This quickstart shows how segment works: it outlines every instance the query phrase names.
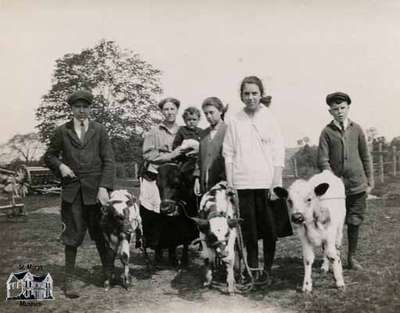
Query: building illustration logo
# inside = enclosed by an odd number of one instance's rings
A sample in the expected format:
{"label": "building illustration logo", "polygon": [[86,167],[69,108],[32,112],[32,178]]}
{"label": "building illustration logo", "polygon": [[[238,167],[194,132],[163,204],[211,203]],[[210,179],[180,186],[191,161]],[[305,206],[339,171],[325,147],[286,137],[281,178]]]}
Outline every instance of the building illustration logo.
{"label": "building illustration logo", "polygon": [[54,300],[53,291],[53,281],[50,273],[42,275],[34,275],[29,271],[24,271],[15,273],[11,273],[6,283],[7,293],[6,301],[35,301],[50,300]]}

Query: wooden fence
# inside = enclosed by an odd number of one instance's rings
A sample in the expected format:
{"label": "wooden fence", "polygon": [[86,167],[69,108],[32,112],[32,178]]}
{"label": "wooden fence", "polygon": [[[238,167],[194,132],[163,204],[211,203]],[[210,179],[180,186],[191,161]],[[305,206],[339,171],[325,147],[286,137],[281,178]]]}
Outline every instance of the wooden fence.
{"label": "wooden fence", "polygon": [[378,147],[378,151],[372,151],[374,174],[375,180],[380,183],[384,183],[386,177],[391,176],[400,176],[400,151],[398,151],[396,145],[389,148],[391,150],[383,150],[383,146],[381,142]]}
{"label": "wooden fence", "polygon": [[[400,152],[395,145],[388,148],[388,150],[384,150],[382,144],[380,143],[377,151],[372,151],[371,155],[373,162],[373,170],[375,181],[378,183],[384,183],[389,177],[393,177],[400,176]],[[306,178],[310,176],[314,173],[318,173],[318,169],[305,166],[298,166],[297,158],[292,158],[285,166],[283,176],[287,178],[293,177],[298,178]]]}

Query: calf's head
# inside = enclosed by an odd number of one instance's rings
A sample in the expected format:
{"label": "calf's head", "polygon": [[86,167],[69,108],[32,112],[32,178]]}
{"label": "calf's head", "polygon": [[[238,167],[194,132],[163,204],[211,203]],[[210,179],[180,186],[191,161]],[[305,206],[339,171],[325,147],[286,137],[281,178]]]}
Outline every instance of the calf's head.
{"label": "calf's head", "polygon": [[116,223],[119,226],[127,230],[127,228],[134,228],[130,231],[133,231],[139,226],[140,222],[140,215],[138,206],[136,204],[136,200],[133,195],[126,190],[116,190],[111,193],[107,208],[108,212]]}
{"label": "calf's head", "polygon": [[297,180],[290,186],[289,191],[281,187],[275,187],[274,192],[279,198],[287,200],[288,206],[290,212],[290,216],[292,223],[299,225],[313,220],[315,212],[319,211],[320,203],[319,197],[325,194],[329,187],[329,184],[325,183],[321,183],[315,187],[307,181],[303,180]]}
{"label": "calf's head", "polygon": [[160,207],[160,211],[164,214],[171,215],[171,216],[179,214],[179,204],[180,206],[179,196],[181,185],[181,181],[179,168],[177,164],[173,163],[165,163],[167,164],[160,165],[158,169],[157,184],[159,189],[161,202]]}
{"label": "calf's head", "polygon": [[237,226],[240,220],[235,218],[228,218],[222,214],[217,214],[208,219],[192,218],[198,225],[200,231],[205,234],[207,247],[214,249],[220,257],[225,257],[228,255],[228,251],[226,251],[226,247],[230,236],[231,229]]}

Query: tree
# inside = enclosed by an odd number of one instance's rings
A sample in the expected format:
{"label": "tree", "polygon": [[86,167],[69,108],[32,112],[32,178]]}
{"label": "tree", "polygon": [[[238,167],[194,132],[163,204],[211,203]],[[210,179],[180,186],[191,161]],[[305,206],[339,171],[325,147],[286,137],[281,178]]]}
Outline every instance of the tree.
{"label": "tree", "polygon": [[40,159],[43,154],[45,150],[45,146],[40,140],[40,136],[36,133],[32,132],[27,134],[19,135],[21,134],[14,135],[6,144],[6,146],[11,153],[9,154],[16,156],[24,162],[29,164],[36,160]]}
{"label": "tree", "polygon": [[86,49],[79,53],[70,53],[57,60],[54,71],[50,91],[44,96],[36,112],[37,125],[42,139],[47,142],[56,126],[69,119],[71,115],[66,99],[73,91],[82,88],[90,89],[94,96],[92,111],[94,118],[105,126],[111,138],[116,137],[128,138],[133,134],[138,134],[150,128],[159,117],[155,97],[161,93],[160,80],[161,72],[150,64],[144,61],[136,54],[129,50],[123,50],[115,42],[102,40],[94,48]]}
{"label": "tree", "polygon": [[307,137],[301,139],[307,141],[307,142],[304,146],[299,149],[290,159],[296,159],[297,169],[299,177],[305,178],[309,178],[314,174],[318,172],[317,162],[318,148],[317,146],[310,146],[308,143]]}

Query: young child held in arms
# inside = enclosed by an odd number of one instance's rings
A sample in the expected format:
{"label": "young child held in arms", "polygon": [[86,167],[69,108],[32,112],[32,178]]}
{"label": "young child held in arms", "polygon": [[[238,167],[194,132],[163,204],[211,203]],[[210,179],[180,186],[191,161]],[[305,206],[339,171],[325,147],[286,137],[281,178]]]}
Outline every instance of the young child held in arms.
{"label": "young child held in arms", "polygon": [[173,150],[180,146],[187,152],[185,154],[177,158],[176,161],[180,162],[184,162],[188,160],[188,158],[196,158],[199,150],[199,143],[201,135],[202,129],[197,126],[200,120],[200,110],[195,107],[187,107],[182,116],[185,122],[185,126],[181,126],[177,132],[173,144]]}

